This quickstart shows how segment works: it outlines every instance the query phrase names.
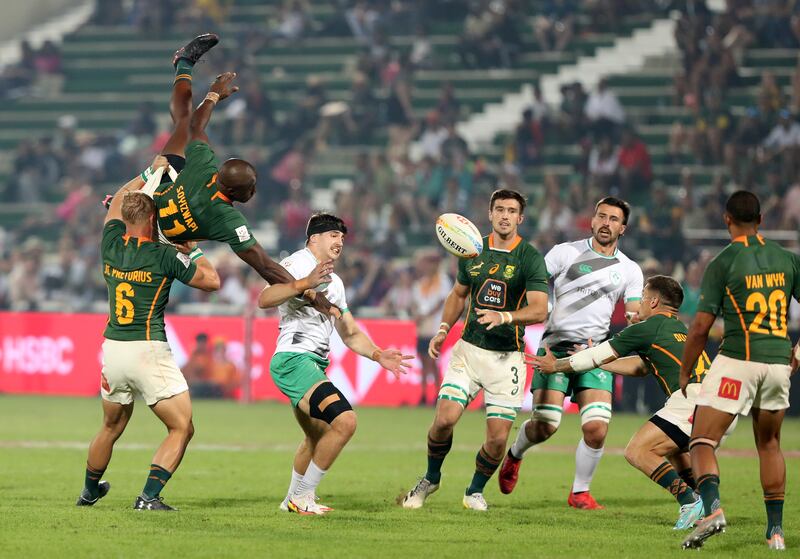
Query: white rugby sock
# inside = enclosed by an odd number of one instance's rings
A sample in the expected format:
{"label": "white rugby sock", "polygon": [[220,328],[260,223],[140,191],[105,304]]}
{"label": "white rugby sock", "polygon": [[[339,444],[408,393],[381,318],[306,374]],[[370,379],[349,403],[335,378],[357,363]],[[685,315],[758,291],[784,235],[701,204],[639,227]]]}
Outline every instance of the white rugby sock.
{"label": "white rugby sock", "polygon": [[515,440],[510,449],[511,453],[514,458],[521,459],[526,451],[535,444],[528,439],[526,433],[526,427],[532,421],[529,419],[522,423],[519,429]]}
{"label": "white rugby sock", "polygon": [[287,493],[287,498],[292,496],[297,488],[297,487],[304,477],[304,475],[297,472],[293,467],[292,471],[292,475],[289,487]]}
{"label": "white rugby sock", "polygon": [[323,477],[326,471],[319,468],[312,459],[305,473],[295,489],[292,495],[299,496],[309,493],[314,493],[316,489]]}
{"label": "white rugby sock", "polygon": [[575,453],[576,467],[574,481],[572,489],[573,493],[589,491],[590,485],[597,466],[604,452],[604,448],[596,449],[589,447],[585,442],[583,438],[581,438]]}

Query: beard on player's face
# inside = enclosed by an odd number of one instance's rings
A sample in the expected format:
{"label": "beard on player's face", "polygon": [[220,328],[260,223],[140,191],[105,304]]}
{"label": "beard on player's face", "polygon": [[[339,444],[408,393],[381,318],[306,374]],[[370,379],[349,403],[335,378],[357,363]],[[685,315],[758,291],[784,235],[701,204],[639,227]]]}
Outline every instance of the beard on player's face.
{"label": "beard on player's face", "polygon": [[621,230],[614,231],[614,228],[608,225],[602,225],[598,226],[592,226],[593,239],[600,245],[606,247],[616,243],[621,235]]}

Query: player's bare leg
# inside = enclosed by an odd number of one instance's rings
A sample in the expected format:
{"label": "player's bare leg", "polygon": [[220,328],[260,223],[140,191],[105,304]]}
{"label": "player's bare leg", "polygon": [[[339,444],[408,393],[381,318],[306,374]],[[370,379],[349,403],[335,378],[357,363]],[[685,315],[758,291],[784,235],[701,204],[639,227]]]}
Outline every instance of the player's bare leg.
{"label": "player's bare leg", "polygon": [[514,442],[505,456],[498,477],[501,492],[505,494],[511,493],[515,487],[518,480],[521,463],[524,454],[528,449],[549,439],[557,430],[560,424],[563,413],[563,405],[565,394],[556,390],[538,389],[533,392],[533,411],[530,419],[525,421],[519,429]]}
{"label": "player's bare leg", "polygon": [[175,510],[162,502],[159,494],[181,462],[188,444],[193,436],[194,432],[191,401],[188,390],[175,396],[162,400],[150,407],[167,428],[168,434],[157,450],[153,457],[148,478],[141,494],[135,502],[134,507],[139,510]]}
{"label": "player's bare leg", "polygon": [[357,425],[356,413],[351,409],[340,413],[328,424],[320,425],[321,421],[311,418],[311,410],[310,403],[312,394],[324,383],[318,383],[310,389],[298,404],[296,414],[306,415],[310,421],[301,422],[308,440],[305,446],[299,448],[295,458],[297,467],[303,467],[310,449],[311,458],[305,466],[302,479],[298,479],[297,484],[287,504],[289,509],[300,514],[323,514],[331,509],[316,504],[316,489],[323,477],[355,432]]}
{"label": "player's bare leg", "polygon": [[209,33],[197,37],[176,52],[173,58],[173,64],[177,70],[173,85],[169,108],[173,123],[173,132],[163,150],[163,154],[171,154],[183,156],[189,137],[189,129],[192,112],[192,69],[194,65],[205,53],[216,45],[219,39],[216,34]]}
{"label": "player's bare leg", "polygon": [[660,428],[648,421],[634,435],[626,447],[625,452],[625,457],[629,463],[673,495],[680,505],[680,514],[674,529],[686,529],[695,523],[702,515],[702,502],[680,476],[673,466],[672,462],[667,459],[671,454],[678,452],[677,446]]}
{"label": "player's bare leg", "polygon": [[[323,421],[316,419],[310,417],[297,408],[293,409],[296,420],[303,430],[305,437],[298,447],[294,456],[292,475],[289,487],[285,498],[282,502],[279,508],[284,511],[289,511],[288,502],[302,480],[313,457],[317,442],[318,442],[330,427]],[[324,507],[327,512],[331,510],[330,507]]]}
{"label": "player's bare leg", "polygon": [[76,503],[79,506],[92,506],[101,498],[105,496],[110,488],[110,483],[100,479],[109,464],[112,454],[114,444],[123,433],[133,413],[133,404],[120,404],[102,400],[103,414],[103,425],[90,444],[88,453],[84,488]]}
{"label": "player's bare leg", "polygon": [[487,510],[488,506],[483,497],[483,492],[486,484],[500,464],[504,454],[508,438],[513,422],[505,419],[493,418],[488,418],[486,428],[486,439],[476,457],[476,469],[471,484],[467,489],[463,501],[465,508],[482,511]]}
{"label": "player's bare leg", "polygon": [[426,473],[411,490],[397,500],[405,508],[414,509],[422,507],[427,497],[439,488],[441,476],[441,467],[452,446],[453,432],[455,426],[463,413],[464,407],[461,403],[446,399],[440,398],[437,403],[433,422],[428,432],[427,442],[428,452],[428,464]]}
{"label": "player's bare leg", "polygon": [[582,438],[579,442],[576,451],[576,470],[572,490],[568,499],[568,504],[575,508],[591,510],[595,510],[604,508],[596,502],[589,491],[591,482],[604,450],[604,445],[611,416],[611,393],[605,390],[593,389],[585,389],[575,394],[574,399],[579,406],[582,426]]}
{"label": "player's bare leg", "polygon": [[701,547],[706,539],[725,530],[726,522],[720,503],[719,490],[719,470],[715,452],[723,436],[735,418],[734,415],[706,406],[697,406],[694,418],[690,448],[692,467],[697,480],[697,489],[703,501],[705,518],[697,523],[695,530],[683,541],[683,548],[694,548]]}
{"label": "player's bare leg", "polygon": [[767,517],[766,540],[769,548],[778,550],[785,549],[784,538],[782,527],[782,517],[786,479],[786,471],[784,458],[780,446],[780,433],[785,410],[773,411],[752,408],[751,413],[753,420],[753,431],[759,458],[760,470],[760,478],[763,491]]}

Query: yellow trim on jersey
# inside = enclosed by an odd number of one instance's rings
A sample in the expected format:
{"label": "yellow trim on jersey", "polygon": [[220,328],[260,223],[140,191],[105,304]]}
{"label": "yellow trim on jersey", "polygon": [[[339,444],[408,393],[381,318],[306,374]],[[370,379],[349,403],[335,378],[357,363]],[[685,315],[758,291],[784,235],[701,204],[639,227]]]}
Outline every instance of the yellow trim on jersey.
{"label": "yellow trim on jersey", "polygon": [[151,304],[146,323],[146,340],[150,341],[150,324],[155,305],[161,290],[165,283],[167,278],[165,276],[158,288]]}
{"label": "yellow trim on jersey", "polygon": [[729,288],[726,286],[726,292],[729,297],[740,320],[741,326],[743,330],[745,338],[745,360],[748,361],[750,360],[750,352],[749,333],[745,324],[743,316]]}
{"label": "yellow trim on jersey", "polygon": [[[522,346],[520,343],[519,329],[519,325],[515,325],[515,340],[517,344],[518,351],[523,351]],[[521,304],[523,299],[526,295],[528,291],[523,291],[518,302],[515,310],[519,310],[521,308]]]}

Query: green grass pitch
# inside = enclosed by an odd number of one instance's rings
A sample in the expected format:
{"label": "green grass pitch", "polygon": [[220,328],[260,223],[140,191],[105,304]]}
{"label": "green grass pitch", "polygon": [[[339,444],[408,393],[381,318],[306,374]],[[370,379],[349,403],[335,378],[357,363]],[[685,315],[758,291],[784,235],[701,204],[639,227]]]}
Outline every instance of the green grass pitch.
{"label": "green grass pitch", "polygon": [[[290,476],[291,456],[301,437],[287,406],[272,404],[241,405],[229,402],[195,401],[196,435],[180,468],[163,493],[167,502],[182,509],[177,513],[136,512],[130,508],[144,482],[151,455],[163,435],[163,428],[140,401],[105,476],[113,484],[110,494],[92,509],[73,506],[82,485],[86,446],[99,425],[101,414],[99,400],[9,396],[0,396],[0,557],[335,557],[671,557],[683,552],[678,548],[683,534],[672,530],[678,507],[668,494],[626,463],[619,451],[646,417],[616,415],[612,421],[607,452],[594,479],[593,494],[608,508],[603,511],[575,511],[565,505],[574,467],[573,449],[579,438],[577,417],[567,416],[554,440],[526,456],[519,485],[512,496],[501,496],[494,477],[487,488],[488,514],[462,510],[461,497],[474,469],[474,457],[483,437],[483,414],[467,413],[456,430],[454,447],[444,465],[443,486],[420,511],[404,511],[395,504],[395,497],[412,486],[425,467],[425,434],[433,413],[431,409],[359,409],[359,431],[320,485],[319,493],[336,511],[326,516],[310,518],[278,512]],[[723,503],[729,522],[728,532],[712,539],[698,553],[717,556],[758,557],[768,554],[763,538],[765,518],[749,421],[744,420],[727,443],[728,453],[721,457]],[[795,490],[799,480],[800,420],[784,424],[783,447],[787,454],[788,483],[784,525],[789,556],[798,556],[800,545],[800,498]]]}

